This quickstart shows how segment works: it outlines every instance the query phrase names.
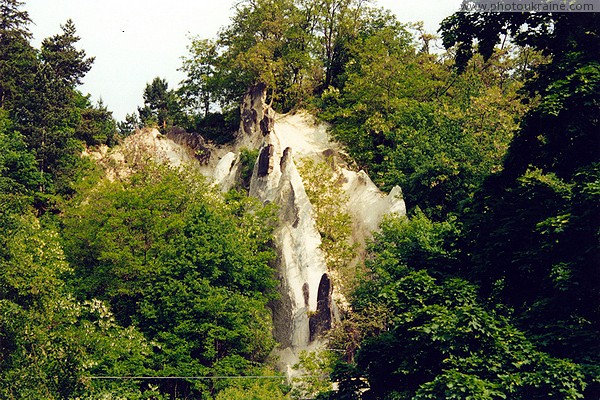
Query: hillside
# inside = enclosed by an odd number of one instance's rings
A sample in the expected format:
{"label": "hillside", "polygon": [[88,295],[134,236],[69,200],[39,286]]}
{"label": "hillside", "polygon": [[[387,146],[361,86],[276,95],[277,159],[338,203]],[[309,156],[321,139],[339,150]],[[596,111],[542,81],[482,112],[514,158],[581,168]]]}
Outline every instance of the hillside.
{"label": "hillside", "polygon": [[351,0],[244,0],[237,3],[231,22],[212,39],[192,37],[180,70],[186,77],[173,88],[160,76],[148,82],[136,111],[117,123],[105,103],[93,104],[80,86],[95,61],[80,48],[75,23],[69,19],[56,34],[33,46],[25,4],[18,0],[0,0],[0,398],[15,399],[440,399],[508,399],[527,400],[599,398],[600,372],[600,188],[600,49],[598,13],[509,13],[459,12],[444,19],[438,37],[367,2]]}
{"label": "hillside", "polygon": [[[128,166],[136,164],[138,158],[151,156],[156,161],[176,168],[184,166],[198,169],[223,192],[242,187],[242,162],[239,150],[257,151],[256,159],[250,161],[254,166],[249,179],[249,194],[263,202],[278,205],[278,220],[274,233],[274,247],[278,253],[275,263],[279,284],[279,298],[271,307],[274,317],[274,335],[279,345],[276,354],[278,368],[283,372],[291,372],[302,351],[319,350],[325,343],[320,339],[340,317],[338,303],[345,301],[336,284],[353,279],[348,271],[333,270],[328,267],[321,246],[322,242],[313,205],[306,192],[304,180],[298,171],[297,164],[309,160],[314,163],[321,163],[331,168],[331,179],[325,183],[326,189],[339,194],[337,212],[351,216],[349,245],[356,245],[355,250],[364,257],[366,242],[386,215],[406,215],[400,187],[395,188],[388,196],[381,192],[363,171],[351,171],[341,157],[338,145],[331,140],[325,125],[306,112],[283,115],[275,113],[265,102],[265,93],[251,90],[242,104],[250,106],[241,110],[242,114],[258,115],[256,120],[242,125],[233,144],[211,148],[205,164],[193,156],[196,150],[188,137],[182,134],[161,135],[157,130],[142,130],[128,137],[122,144],[106,154],[98,156],[100,163],[106,165],[108,178],[130,174]],[[268,131],[262,130],[259,123],[265,115],[270,119]],[[358,255],[351,262],[355,265],[364,263]]]}

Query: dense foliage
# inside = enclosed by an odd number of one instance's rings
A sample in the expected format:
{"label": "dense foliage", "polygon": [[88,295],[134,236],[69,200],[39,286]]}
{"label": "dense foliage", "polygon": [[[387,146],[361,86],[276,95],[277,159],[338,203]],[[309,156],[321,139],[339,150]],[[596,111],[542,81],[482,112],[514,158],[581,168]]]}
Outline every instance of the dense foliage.
{"label": "dense foliage", "polygon": [[[346,338],[349,363],[340,363],[333,375],[341,387],[331,398],[355,398],[365,386],[364,398],[594,398],[598,396],[599,263],[598,171],[600,140],[598,121],[599,21],[596,14],[502,14],[496,15],[459,13],[447,19],[442,26],[444,43],[456,53],[456,84],[462,81],[475,87],[461,103],[460,89],[450,99],[449,107],[460,107],[450,115],[455,119],[464,105],[478,106],[467,115],[481,117],[481,125],[490,128],[484,139],[472,134],[476,119],[456,130],[440,123],[440,110],[417,126],[421,113],[410,110],[407,119],[389,129],[387,136],[397,137],[410,128],[424,136],[401,136],[406,147],[392,156],[358,159],[365,167],[382,172],[391,183],[401,183],[420,196],[412,200],[425,209],[415,211],[410,222],[390,221],[372,247],[368,283],[354,293],[352,308],[354,314],[341,328],[341,338]],[[505,103],[489,118],[481,102],[477,82],[493,70],[500,35],[508,33],[518,48],[535,50],[542,57],[524,77],[522,106]],[[334,133],[352,149],[358,146],[382,156],[398,146],[393,140],[374,141],[378,133],[371,125],[347,123],[366,107],[358,99],[350,78],[345,88],[324,98],[326,112],[342,105],[339,124],[333,115]],[[441,171],[430,163],[440,155],[450,164],[456,161],[457,173],[446,173],[419,192],[415,177],[401,175],[422,168],[427,175]],[[371,90],[373,78],[365,82],[366,99],[386,99],[384,93]],[[484,141],[501,139],[504,146],[480,157],[475,154],[490,147]],[[474,79],[468,75],[481,62],[488,66]],[[401,114],[408,103],[401,91],[391,99],[402,102]],[[506,90],[505,83],[496,81],[486,90]],[[443,186],[441,200],[436,190],[439,184],[455,181],[456,185]],[[394,119],[384,113],[377,127]],[[513,117],[521,118],[520,126],[506,124]],[[417,111],[427,105],[426,99],[415,102]],[[406,160],[414,151],[425,158]],[[387,315],[378,325],[367,320]],[[457,157],[453,145],[467,156]],[[505,123],[495,123],[507,111]],[[366,112],[366,119],[377,114]],[[411,93],[409,101],[419,97]]]}
{"label": "dense foliage", "polygon": [[10,122],[4,123],[6,134],[20,136],[25,143],[27,152],[35,159],[38,175],[36,184],[38,193],[36,208],[53,207],[53,195],[71,195],[73,190],[72,184],[83,168],[82,161],[79,155],[83,145],[116,144],[115,124],[111,114],[102,104],[95,106],[75,88],[91,67],[94,58],[87,58],[85,52],[76,48],[78,40],[74,24],[69,20],[61,28],[61,33],[44,40],[39,51],[29,44],[30,34],[27,27],[30,22],[27,12],[21,10],[22,2],[15,0],[3,0],[0,9],[0,73],[0,106],[3,114]]}
{"label": "dense foliage", "polygon": [[[119,143],[117,125],[103,103],[94,106],[76,89],[94,61],[78,49],[74,23],[67,21],[60,34],[44,40],[39,50],[29,45],[28,16],[18,0],[1,0],[0,5],[0,100],[0,397],[42,399],[93,398],[237,398],[256,391],[282,398],[288,390],[281,380],[106,380],[93,377],[275,375],[264,361],[275,344],[271,334],[271,316],[266,304],[276,296],[270,239],[274,222],[273,211],[237,192],[223,196],[195,173],[154,165],[149,154],[138,154],[121,179],[111,180],[82,151]],[[163,127],[173,123],[165,109],[175,103],[165,82],[157,79],[145,94],[143,122],[153,121]],[[131,117],[128,122],[130,129],[139,123]]]}
{"label": "dense foliage", "polygon": [[[153,342],[154,352],[148,358],[153,374],[161,376],[194,376],[256,374],[274,344],[271,334],[271,318],[265,304],[274,296],[274,272],[269,265],[273,255],[269,245],[273,219],[271,211],[244,196],[232,192],[223,201],[200,176],[184,174],[148,163],[122,181],[103,180],[89,191],[83,191],[65,211],[63,231],[67,258],[74,267],[70,283],[80,299],[99,299],[107,301],[121,326],[134,326]],[[216,389],[199,382],[189,386],[181,385],[177,390],[181,395]]]}
{"label": "dense foliage", "polygon": [[[600,256],[599,239],[600,215],[598,211],[600,162],[599,106],[600,102],[600,18],[594,13],[546,15],[533,21],[531,16],[501,17],[498,24],[513,32],[524,23],[537,28],[515,34],[515,41],[520,44],[534,46],[552,57],[552,61],[540,68],[537,76],[528,82],[526,88],[530,96],[538,94],[542,102],[527,114],[509,149],[502,173],[489,177],[463,215],[469,233],[467,247],[471,266],[470,275],[481,284],[484,294],[494,293],[496,299],[514,308],[517,315],[515,319],[543,349],[554,355],[571,358],[586,368],[590,382],[587,395],[596,398],[600,393],[598,327],[600,323]],[[479,17],[475,15],[453,17],[447,20],[445,40],[450,44],[457,43],[462,53],[468,54],[473,37],[480,41],[480,49],[495,43],[498,26],[481,28]],[[464,32],[460,39],[455,36],[458,31]]]}
{"label": "dense foliage", "polygon": [[[215,40],[193,38],[181,69],[187,76],[177,90],[166,90],[165,83],[158,78],[147,86],[144,97],[158,92],[169,117],[159,118],[160,128],[169,119],[191,131],[198,132],[220,143],[227,134],[215,127],[215,122],[225,128],[247,87],[260,82],[267,87],[268,101],[277,111],[287,111],[303,107],[315,107],[321,118],[332,123],[332,134],[346,146],[351,156],[381,187],[388,189],[398,184],[403,188],[411,208],[419,204],[427,214],[439,219],[456,210],[459,203],[468,197],[487,175],[500,169],[509,142],[527,108],[517,97],[524,79],[544,58],[531,49],[507,45],[485,61],[479,58],[470,63],[468,71],[459,75],[452,68],[452,52],[441,55],[429,54],[428,49],[432,37],[423,33],[419,25],[407,26],[400,23],[388,12],[351,0],[326,0],[315,2],[282,0],[239,1],[231,24],[223,30]],[[146,120],[147,111],[140,109],[142,120]],[[179,100],[172,104],[173,95]]]}
{"label": "dense foliage", "polygon": [[[368,279],[355,292],[352,298],[354,316],[344,325],[344,333],[336,338],[336,346],[352,346],[359,334],[356,354],[348,354],[346,361],[337,364],[331,376],[339,382],[339,389],[330,398],[407,399],[473,398],[480,399],[544,399],[551,397],[570,399],[580,398],[584,386],[582,368],[568,361],[550,357],[536,349],[534,344],[505,317],[502,310],[487,309],[478,299],[476,287],[459,278],[432,278],[444,264],[453,264],[455,254],[445,248],[444,241],[454,234],[448,223],[432,223],[421,211],[411,219],[389,219],[382,227],[382,232],[377,235],[370,249],[372,256],[367,265],[370,272]],[[379,322],[363,323],[375,319]]]}
{"label": "dense foliage", "polygon": [[[117,125],[104,103],[94,105],[77,88],[94,61],[78,48],[75,25],[69,20],[37,49],[30,44],[29,19],[20,0],[0,0],[0,398],[156,398],[277,399],[306,396],[335,399],[495,399],[596,398],[600,395],[599,320],[600,144],[600,21],[597,14],[497,14],[459,13],[444,20],[441,30],[446,52],[429,53],[435,39],[418,25],[402,25],[391,14],[358,0],[255,0],[238,2],[232,22],[213,40],[193,38],[181,69],[187,76],[176,89],[159,77],[147,85],[138,112]],[[343,319],[330,334],[331,353],[303,354],[299,368],[310,375],[297,378],[294,391],[284,385],[266,360],[274,345],[268,303],[276,297],[271,233],[275,223],[273,210],[238,192],[222,194],[189,168],[174,170],[154,164],[150,155],[138,153],[123,174],[108,175],[83,152],[102,145],[114,146],[141,125],[155,125],[165,132],[177,125],[220,144],[230,141],[239,122],[238,101],[249,85],[265,83],[270,104],[279,112],[307,106],[325,120],[352,160],[384,190],[400,184],[411,212],[408,218],[389,217],[371,242],[364,269],[348,268],[352,255],[350,216],[342,210],[343,197],[329,164],[306,161],[300,169],[313,205],[329,266],[352,276],[344,279],[347,302]],[[248,187],[257,152],[248,148],[241,152],[242,191]],[[212,379],[99,380],[107,376],[194,376]],[[267,377],[263,379],[215,379],[234,375]]]}

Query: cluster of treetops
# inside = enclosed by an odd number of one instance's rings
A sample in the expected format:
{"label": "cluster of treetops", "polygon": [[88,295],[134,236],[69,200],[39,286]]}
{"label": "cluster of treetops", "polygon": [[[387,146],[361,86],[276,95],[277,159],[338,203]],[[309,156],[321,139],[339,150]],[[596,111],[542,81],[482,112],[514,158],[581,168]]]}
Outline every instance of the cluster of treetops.
{"label": "cluster of treetops", "polygon": [[[193,39],[181,68],[188,77],[174,90],[158,77],[145,88],[143,107],[118,124],[103,103],[95,105],[76,88],[94,63],[77,45],[75,24],[68,20],[60,33],[44,40],[39,49],[32,47],[28,15],[21,0],[0,0],[0,397],[9,399],[126,398],[279,399],[305,397],[325,399],[591,399],[600,397],[600,209],[600,14],[458,13],[445,19],[439,29],[444,47],[419,24],[402,24],[391,14],[361,0],[246,0],[239,2],[229,25],[213,40]],[[408,218],[388,218],[369,245],[367,261],[350,280],[344,319],[330,333],[331,352],[315,374],[325,374],[326,384],[291,387],[272,370],[269,355],[274,346],[269,305],[277,296],[271,237],[277,213],[239,190],[220,195],[193,170],[173,170],[139,157],[128,175],[109,180],[94,161],[82,155],[85,148],[116,145],[138,125],[155,125],[166,131],[176,125],[220,144],[228,141],[237,127],[239,99],[252,84],[266,84],[269,103],[280,113],[306,108],[331,125],[331,134],[384,191],[400,184],[410,211]],[[203,379],[98,379],[98,377],[131,377],[199,377]]]}

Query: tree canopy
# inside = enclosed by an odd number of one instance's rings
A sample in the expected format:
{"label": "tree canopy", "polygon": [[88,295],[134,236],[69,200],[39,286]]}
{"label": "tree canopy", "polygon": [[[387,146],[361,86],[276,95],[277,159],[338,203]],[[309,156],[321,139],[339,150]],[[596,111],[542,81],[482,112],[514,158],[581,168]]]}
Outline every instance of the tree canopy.
{"label": "tree canopy", "polygon": [[[597,13],[456,13],[442,22],[440,33],[446,51],[432,51],[437,39],[418,24],[402,24],[391,13],[360,0],[244,0],[237,3],[230,23],[213,39],[193,37],[181,68],[186,76],[176,88],[160,77],[150,80],[143,93],[143,105],[117,125],[105,103],[94,104],[78,88],[95,61],[80,48],[76,28],[70,19],[37,49],[31,45],[30,19],[20,0],[0,0],[0,397],[41,399],[118,398],[286,399],[310,395],[323,399],[576,399],[600,397],[600,319],[600,172],[599,168],[600,22]],[[257,150],[242,149],[241,191],[222,193],[189,165],[176,169],[154,163],[152,154],[137,154],[124,174],[108,175],[90,154],[103,153],[120,142],[142,125],[157,127],[164,133],[179,127],[222,145],[231,140],[239,124],[238,102],[249,86],[260,83],[266,87],[268,103],[279,113],[306,108],[327,123],[349,167],[363,168],[383,191],[400,184],[410,213],[407,217],[389,216],[372,239],[362,266],[353,265],[352,222],[331,164],[306,161],[299,169],[314,211],[328,267],[338,273],[344,299],[339,305],[342,317],[328,334],[329,350],[319,354],[302,354],[299,370],[310,374],[297,378],[293,391],[273,369],[272,309],[278,297],[272,234],[277,223],[274,208],[245,195]],[[105,380],[110,376],[146,379]]]}

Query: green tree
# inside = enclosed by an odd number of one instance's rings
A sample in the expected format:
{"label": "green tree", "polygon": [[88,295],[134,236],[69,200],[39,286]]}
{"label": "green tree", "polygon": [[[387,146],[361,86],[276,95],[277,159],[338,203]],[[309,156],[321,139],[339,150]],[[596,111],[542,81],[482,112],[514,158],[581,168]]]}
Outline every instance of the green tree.
{"label": "green tree", "polygon": [[352,156],[373,178],[377,184],[388,190],[399,184],[404,190],[407,203],[411,210],[418,205],[429,215],[439,220],[458,210],[460,203],[470,196],[479,183],[489,174],[500,169],[510,139],[517,126],[514,116],[524,113],[525,107],[518,102],[517,91],[522,85],[512,77],[506,77],[506,70],[512,68],[513,62],[509,54],[499,52],[488,62],[478,59],[473,61],[468,72],[460,76],[452,73],[450,64],[442,57],[417,52],[411,34],[389,14],[374,11],[361,34],[350,46],[350,59],[345,69],[345,82],[343,88],[326,90],[320,98],[322,117],[331,122],[333,135],[345,145]]}
{"label": "green tree", "polygon": [[[140,299],[145,280],[155,268],[156,258],[166,244],[181,228],[181,215],[193,201],[175,173],[148,165],[132,176],[131,180],[123,182],[113,182],[103,179],[95,190],[81,195],[74,200],[73,207],[68,209],[65,221],[65,247],[68,259],[75,267],[76,287],[89,298],[96,297],[111,301],[112,307],[120,321],[127,321],[135,314],[136,302]],[[194,192],[200,197],[202,192]]]}
{"label": "green tree", "polygon": [[23,3],[16,0],[3,0],[0,5],[0,108],[12,111],[14,116],[16,105],[20,104],[23,96],[27,93],[27,89],[31,86],[37,63],[36,52],[29,43],[31,36],[27,26],[31,21],[27,12],[21,10]]}
{"label": "green tree", "polygon": [[452,264],[454,256],[443,247],[443,239],[452,235],[445,223],[433,223],[420,213],[412,220],[392,219],[383,224],[381,233],[375,236],[368,264],[370,275],[352,298],[353,312],[369,314],[374,307],[378,309],[379,327],[357,327],[362,337],[353,363],[341,362],[334,368],[332,376],[340,385],[339,390],[330,394],[330,398],[358,398],[361,382],[366,383],[366,390],[360,398],[370,399],[391,398],[404,399],[467,398],[490,399],[508,398],[515,399],[544,399],[552,396],[574,399],[581,398],[585,385],[580,367],[568,361],[553,358],[535,349],[534,345],[504,317],[496,311],[486,309],[478,300],[476,288],[464,280],[453,278],[436,281],[422,265],[433,266],[445,260]]}
{"label": "green tree", "polygon": [[285,38],[286,24],[293,5],[291,0],[261,0],[257,1],[245,1],[238,4],[235,14],[230,25],[221,33],[219,42],[226,50],[223,60],[224,65],[232,83],[238,85],[237,94],[233,92],[233,98],[236,102],[247,88],[256,83],[264,83],[272,94],[270,99],[274,100],[276,90],[284,72],[285,67],[281,52]]}
{"label": "green tree", "polygon": [[274,372],[267,369],[261,374],[272,377],[269,379],[252,379],[242,380],[238,383],[231,384],[226,388],[218,392],[214,400],[238,400],[261,399],[283,400],[290,399],[288,392],[289,388],[282,383],[285,379],[283,376],[280,378],[274,378]]}
{"label": "green tree", "polygon": [[319,17],[317,24],[317,29],[322,38],[319,48],[319,53],[325,70],[325,74],[322,88],[334,87],[340,88],[343,77],[344,70],[349,59],[349,44],[356,38],[363,27],[361,25],[364,16],[363,12],[365,8],[362,1],[348,0],[325,0],[318,3],[318,9],[317,14]]}
{"label": "green tree", "polygon": [[293,388],[291,393],[294,398],[315,398],[320,394],[332,390],[332,383],[330,379],[330,375],[332,371],[332,365],[336,358],[333,353],[327,350],[321,350],[310,352],[302,351],[299,356],[299,362],[292,367],[299,372],[299,376],[292,379],[293,384]]}
{"label": "green tree", "polygon": [[[187,76],[180,84],[177,93],[181,100],[182,110],[186,115],[184,128],[193,132],[201,132],[203,137],[218,144],[226,143],[233,139],[233,134],[239,126],[239,115],[238,104],[230,98],[228,85],[238,85],[224,66],[226,62],[227,56],[219,55],[221,46],[217,41],[193,38],[189,47],[189,56],[184,58],[181,70],[185,72]],[[220,108],[220,110],[215,112],[214,108]]]}
{"label": "green tree", "polygon": [[[364,14],[362,2],[345,0],[311,2],[303,0],[260,0],[256,1],[242,1],[236,5],[236,12],[229,25],[219,35],[217,41],[195,40],[191,44],[192,57],[184,60],[183,69],[189,74],[182,88],[210,85],[213,95],[223,104],[236,104],[249,86],[261,83],[267,86],[270,102],[277,110],[287,111],[307,103],[308,99],[318,90],[329,86],[340,78],[347,60],[348,44],[356,35]],[[196,98],[193,92],[189,98]],[[207,97],[203,94],[205,106]]]}
{"label": "green tree", "polygon": [[31,21],[27,12],[20,9],[23,6],[24,2],[17,0],[2,0],[0,11],[0,29],[4,35],[8,36],[12,35],[19,36],[26,39],[32,37],[27,27],[27,26]]}
{"label": "green tree", "polygon": [[89,146],[96,146],[104,144],[110,146],[114,146],[118,140],[116,123],[111,113],[100,99],[96,105],[92,105],[88,96],[84,96],[78,95],[78,105],[80,117],[79,121],[76,127],[76,138],[82,141]]}
{"label": "green tree", "polygon": [[[275,285],[274,272],[269,263],[274,258],[270,245],[273,217],[273,211],[238,193],[229,193],[224,200],[196,174],[173,171],[166,167],[147,163],[128,177],[114,182],[104,180],[75,199],[65,213],[64,226],[66,256],[74,267],[73,285],[81,299],[99,298],[108,301],[115,313],[116,320],[127,326],[135,324],[156,346],[151,356],[156,374],[201,376],[212,375],[256,375],[274,344],[271,332],[271,315],[266,305],[274,296]],[[162,393],[216,393],[228,386],[218,382],[182,382],[177,388],[164,381],[157,386]]]}
{"label": "green tree", "polygon": [[211,104],[217,100],[216,74],[216,64],[218,60],[218,52],[217,45],[214,41],[205,39],[193,38],[190,45],[188,46],[189,56],[183,58],[183,64],[180,70],[186,73],[187,77],[181,82],[178,92],[182,100],[183,107],[186,112],[193,115],[201,113],[206,118],[210,112]]}
{"label": "green tree", "polygon": [[551,61],[538,67],[526,87],[530,96],[539,95],[542,99],[525,117],[511,144],[501,172],[488,178],[465,213],[468,235],[468,253],[473,266],[471,276],[481,283],[485,295],[493,293],[516,310],[516,320],[543,349],[554,355],[568,357],[586,367],[588,384],[586,397],[597,397],[600,391],[597,378],[599,365],[597,341],[600,304],[598,262],[600,255],[598,240],[599,221],[597,211],[598,153],[596,149],[600,146],[598,119],[600,68],[598,33],[599,26],[597,14],[559,14],[502,14],[497,18],[489,19],[477,14],[454,15],[443,23],[445,45],[457,45],[457,66],[462,69],[475,48],[472,41],[478,40],[477,50],[487,57],[503,32],[509,32],[517,44],[528,45],[551,57]]}
{"label": "green tree", "polygon": [[79,50],[74,46],[80,39],[76,34],[76,29],[73,21],[69,19],[65,24],[61,26],[62,33],[46,39],[42,42],[41,57],[42,61],[51,69],[55,78],[60,81],[68,87],[72,88],[82,83],[82,79],[91,68],[94,58],[86,58],[86,54],[84,50]]}
{"label": "green tree", "polygon": [[0,395],[5,398],[30,398],[61,399],[79,396],[87,391],[86,375],[98,373],[124,373],[129,374],[144,371],[144,353],[149,351],[149,346],[134,328],[124,329],[116,325],[107,305],[97,300],[84,303],[77,303],[69,293],[62,276],[70,270],[64,258],[59,236],[54,229],[42,226],[38,220],[27,212],[22,215],[2,213],[0,217],[0,240],[3,244],[0,257]]}
{"label": "green tree", "polygon": [[21,134],[14,130],[14,125],[8,117],[8,113],[0,108],[0,192],[4,198],[2,202],[11,203],[10,199],[20,195],[32,196],[39,184],[39,175],[35,158],[33,154],[28,150]]}
{"label": "green tree", "polygon": [[134,131],[140,127],[140,122],[137,114],[133,113],[125,115],[125,120],[117,123],[117,128],[121,136],[124,137],[131,135]]}
{"label": "green tree", "polygon": [[72,193],[71,182],[77,175],[81,161],[79,154],[81,147],[80,142],[75,137],[75,128],[78,122],[76,86],[91,67],[94,58],[85,58],[84,50],[77,50],[75,45],[80,39],[76,36],[74,24],[70,20],[62,27],[62,33],[46,39],[42,43],[39,64],[30,90],[19,105],[19,112],[15,119],[16,127],[23,135],[28,146],[34,153],[38,162],[38,168],[42,181],[39,192],[68,194]]}
{"label": "green tree", "polygon": [[175,124],[179,122],[180,110],[178,100],[174,91],[169,90],[167,80],[156,77],[151,83],[147,84],[143,94],[144,102],[144,108],[138,107],[138,111],[141,123],[148,125],[156,124],[164,134],[168,128],[172,128]]}

